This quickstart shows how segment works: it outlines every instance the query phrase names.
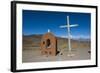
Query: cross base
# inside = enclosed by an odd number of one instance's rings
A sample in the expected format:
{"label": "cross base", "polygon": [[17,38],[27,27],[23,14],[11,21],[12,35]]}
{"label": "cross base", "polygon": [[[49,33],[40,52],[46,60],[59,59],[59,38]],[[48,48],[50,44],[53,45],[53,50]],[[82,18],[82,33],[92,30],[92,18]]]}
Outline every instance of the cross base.
{"label": "cross base", "polygon": [[76,55],[71,52],[68,52],[67,56],[70,57],[72,57]]}

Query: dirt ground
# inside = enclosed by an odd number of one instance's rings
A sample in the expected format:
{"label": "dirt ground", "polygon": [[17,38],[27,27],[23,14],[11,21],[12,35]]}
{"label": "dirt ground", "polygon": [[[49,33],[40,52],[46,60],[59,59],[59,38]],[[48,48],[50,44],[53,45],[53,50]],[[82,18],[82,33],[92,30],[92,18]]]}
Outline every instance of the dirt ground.
{"label": "dirt ground", "polygon": [[87,51],[89,51],[91,50],[86,48],[85,50],[85,48],[81,49],[83,48],[72,49],[72,54],[74,54],[74,56],[68,56],[68,50],[66,47],[62,52],[62,53],[63,54],[59,53],[55,56],[49,56],[41,55],[41,51],[38,49],[32,50],[34,49],[27,50],[23,50],[22,55],[22,59],[23,63],[34,62],[42,62],[55,61],[62,61],[75,60],[84,60],[91,59],[91,53]]}

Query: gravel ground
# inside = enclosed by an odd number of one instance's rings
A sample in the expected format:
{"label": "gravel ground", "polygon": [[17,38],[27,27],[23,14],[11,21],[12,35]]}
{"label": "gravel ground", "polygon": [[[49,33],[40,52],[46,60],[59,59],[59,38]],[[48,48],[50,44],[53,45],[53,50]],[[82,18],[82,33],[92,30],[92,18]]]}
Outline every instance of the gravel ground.
{"label": "gravel ground", "polygon": [[68,56],[68,50],[66,47],[65,50],[62,51],[62,56],[60,53],[55,56],[49,56],[41,55],[41,54],[40,50],[35,50],[37,49],[33,50],[32,49],[30,50],[23,50],[22,55],[22,59],[23,63],[34,62],[42,62],[55,61],[63,61],[67,60],[65,61],[70,60],[86,60],[91,59],[91,54],[87,51],[90,51],[90,49],[81,49],[83,48],[72,49],[72,52],[71,53],[75,56]]}

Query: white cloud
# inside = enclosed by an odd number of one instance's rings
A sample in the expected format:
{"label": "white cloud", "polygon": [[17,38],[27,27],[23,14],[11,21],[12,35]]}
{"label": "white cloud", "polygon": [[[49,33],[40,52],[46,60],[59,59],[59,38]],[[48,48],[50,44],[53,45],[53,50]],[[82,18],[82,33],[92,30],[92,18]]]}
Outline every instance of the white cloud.
{"label": "white cloud", "polygon": [[[74,39],[90,39],[92,37],[84,35],[72,36],[71,34],[71,38]],[[64,35],[60,37],[64,38],[68,38],[67,34],[66,36]]]}

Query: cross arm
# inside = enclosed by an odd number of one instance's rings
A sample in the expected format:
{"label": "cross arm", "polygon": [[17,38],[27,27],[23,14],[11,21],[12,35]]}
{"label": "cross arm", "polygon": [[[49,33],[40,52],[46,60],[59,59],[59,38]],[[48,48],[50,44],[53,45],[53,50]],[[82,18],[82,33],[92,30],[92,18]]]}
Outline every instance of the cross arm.
{"label": "cross arm", "polygon": [[[69,27],[75,27],[79,25],[77,24],[72,24],[74,25],[70,25]],[[62,25],[64,26],[60,26],[60,28],[64,28],[68,27],[68,25]]]}

